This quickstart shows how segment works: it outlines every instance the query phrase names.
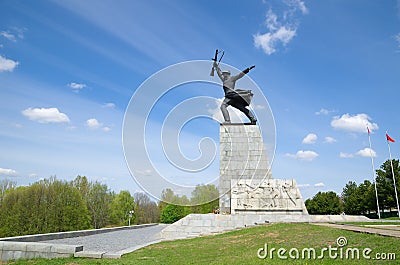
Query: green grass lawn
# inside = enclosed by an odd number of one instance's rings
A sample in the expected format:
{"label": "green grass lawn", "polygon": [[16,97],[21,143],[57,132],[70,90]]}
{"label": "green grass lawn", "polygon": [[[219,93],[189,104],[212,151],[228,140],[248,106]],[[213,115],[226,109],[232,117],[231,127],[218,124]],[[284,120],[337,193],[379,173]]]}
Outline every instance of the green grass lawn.
{"label": "green grass lawn", "polygon": [[[244,229],[218,235],[184,240],[171,241],[158,243],[125,255],[120,260],[101,260],[72,258],[68,259],[18,261],[6,263],[23,265],[30,264],[34,265],[45,264],[55,265],[60,264],[76,265],[97,264],[222,264],[399,264],[400,258],[400,239],[375,235],[365,234],[309,224],[272,224]],[[347,245],[342,248],[344,258],[346,249],[351,248],[357,248],[360,252],[361,260],[340,258],[330,259],[326,250],[324,259],[300,259],[296,260],[289,257],[289,251],[294,255],[296,251],[290,249],[297,248],[300,252],[305,248],[315,248],[318,257],[321,252],[322,248],[337,247],[336,242],[337,237],[346,237]],[[274,248],[283,248],[288,251],[284,254],[289,259],[283,260],[278,258],[277,250],[273,252],[273,259],[269,256],[264,259],[257,258],[257,252],[259,248],[263,248],[266,243],[269,249]],[[369,247],[373,251],[368,255],[373,259],[376,253],[395,253],[397,260],[385,261],[362,258],[362,250]]]}
{"label": "green grass lawn", "polygon": [[391,217],[381,219],[383,220],[400,220],[399,217],[395,216],[397,217]]}

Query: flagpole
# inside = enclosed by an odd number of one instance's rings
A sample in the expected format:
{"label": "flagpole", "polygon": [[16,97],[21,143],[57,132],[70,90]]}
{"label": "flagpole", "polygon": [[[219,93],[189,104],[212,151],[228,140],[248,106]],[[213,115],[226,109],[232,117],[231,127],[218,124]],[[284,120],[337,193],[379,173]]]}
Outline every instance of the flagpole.
{"label": "flagpole", "polygon": [[381,219],[380,212],[380,210],[378,198],[377,185],[376,181],[375,172],[374,161],[372,151],[372,146],[370,136],[370,131],[368,127],[367,128],[368,132],[368,136],[370,149],[370,153],[372,168],[372,174],[374,182],[375,190],[376,200],[377,208],[378,218]]}
{"label": "flagpole", "polygon": [[[388,149],[389,151],[391,167],[392,174],[394,185],[396,199],[398,214],[399,219],[400,217],[400,210],[398,196],[396,184],[395,178],[393,165],[392,158],[391,150],[388,138],[387,139]],[[388,137],[387,131],[386,134]]]}

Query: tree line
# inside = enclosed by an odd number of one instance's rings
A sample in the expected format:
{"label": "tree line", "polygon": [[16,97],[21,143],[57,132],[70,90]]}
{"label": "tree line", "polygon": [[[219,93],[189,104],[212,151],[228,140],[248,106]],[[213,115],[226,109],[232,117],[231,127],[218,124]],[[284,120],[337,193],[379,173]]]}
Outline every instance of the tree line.
{"label": "tree line", "polygon": [[185,195],[180,196],[174,193],[171,189],[167,189],[162,192],[161,196],[161,200],[159,204],[160,215],[160,221],[163,223],[171,223],[175,222],[189,214],[194,213],[204,214],[213,212],[219,208],[219,191],[215,185],[197,185],[191,194],[191,198],[190,199]]}
{"label": "tree line", "polygon": [[[340,196],[333,191],[317,193],[313,198],[305,201],[306,207],[310,214],[338,214],[342,213],[354,215],[364,215],[373,217],[377,217],[377,209],[375,183],[365,179],[362,183],[358,184],[353,181],[349,181],[345,186]],[[376,188],[378,196],[379,208],[383,215],[384,212],[390,212],[392,208],[397,208],[393,177],[392,173],[390,160],[386,160],[376,172]],[[397,191],[400,191],[400,169],[399,160],[392,160],[393,164],[393,168]]]}
{"label": "tree line", "polygon": [[128,212],[134,210],[131,222],[133,224],[151,223],[158,222],[160,217],[158,205],[143,193],[136,193],[132,196],[129,191],[112,192],[106,185],[96,181],[91,183],[85,176],[78,176],[72,181],[62,181],[53,177],[36,182],[28,186],[17,187],[16,183],[7,179],[0,181],[0,237],[17,236],[31,234],[57,232],[127,225],[129,217]]}
{"label": "tree line", "polygon": [[[54,177],[38,181],[28,186],[21,186],[17,187],[16,182],[6,179],[0,180],[0,238],[5,237],[44,233],[58,232],[128,225],[129,212],[133,211],[131,224],[158,223],[156,222],[172,223],[191,213],[209,213],[218,208],[218,189],[213,185],[198,185],[193,191],[190,199],[185,196],[179,196],[169,189],[164,190],[161,197],[162,201],[157,203],[144,193],[140,192],[131,195],[129,191],[123,190],[118,193],[111,191],[106,185],[96,181],[90,181],[84,176],[77,176],[74,180],[70,181],[59,180]],[[180,206],[182,205],[195,205],[193,206]]]}
{"label": "tree line", "polygon": [[[16,182],[6,179],[0,181],[0,237],[17,236],[31,234],[57,232],[127,225],[129,217],[129,211],[134,211],[130,224],[157,223],[155,222],[172,223],[191,213],[210,213],[219,208],[219,191],[214,185],[197,185],[193,191],[190,198],[184,195],[180,196],[169,189],[164,190],[161,195],[161,200],[157,203],[152,200],[144,193],[136,193],[132,196],[129,191],[112,192],[106,185],[96,181],[90,181],[84,176],[78,176],[72,181],[59,180],[54,177],[36,182],[28,186],[17,187]],[[377,209],[375,193],[375,185],[368,180],[357,185],[354,181],[349,181],[345,186],[340,196],[334,192],[319,192],[311,199],[305,201],[307,209],[310,214],[338,214],[369,215],[377,213]],[[396,201],[390,161],[388,160],[381,165],[380,169],[376,170],[377,175],[376,180],[380,210],[387,211],[397,206]],[[392,160],[397,188],[400,192],[400,167],[399,160]]]}

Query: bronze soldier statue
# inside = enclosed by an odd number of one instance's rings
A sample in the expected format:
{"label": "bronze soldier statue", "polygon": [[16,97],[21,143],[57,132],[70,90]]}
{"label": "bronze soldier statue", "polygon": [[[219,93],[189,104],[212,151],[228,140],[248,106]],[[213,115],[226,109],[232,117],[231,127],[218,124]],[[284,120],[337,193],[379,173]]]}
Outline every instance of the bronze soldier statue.
{"label": "bronze soldier statue", "polygon": [[253,95],[250,90],[235,89],[235,84],[237,80],[241,78],[251,70],[255,67],[254,65],[245,69],[240,73],[236,75],[232,76],[229,70],[221,71],[218,64],[216,60],[214,60],[213,69],[217,70],[217,73],[223,84],[224,94],[225,92],[225,97],[222,103],[220,108],[224,117],[225,123],[230,123],[230,117],[227,108],[229,106],[235,107],[246,115],[250,120],[251,124],[256,124],[257,120],[251,112],[247,107],[250,103],[251,99]]}

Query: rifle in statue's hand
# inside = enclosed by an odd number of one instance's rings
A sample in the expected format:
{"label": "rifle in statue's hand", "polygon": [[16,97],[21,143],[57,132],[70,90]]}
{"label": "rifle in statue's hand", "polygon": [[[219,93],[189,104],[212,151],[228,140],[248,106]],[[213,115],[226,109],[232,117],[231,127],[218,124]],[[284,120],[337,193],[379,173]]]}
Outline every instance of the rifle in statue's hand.
{"label": "rifle in statue's hand", "polygon": [[214,76],[214,69],[215,71],[214,63],[216,63],[218,54],[218,49],[216,49],[214,58],[212,60],[214,61],[211,71],[210,76]]}
{"label": "rifle in statue's hand", "polygon": [[246,73],[250,73],[248,72],[253,69],[254,67],[255,69],[255,65],[254,65],[250,67],[249,67],[244,70],[243,69],[243,73],[248,74]]}

